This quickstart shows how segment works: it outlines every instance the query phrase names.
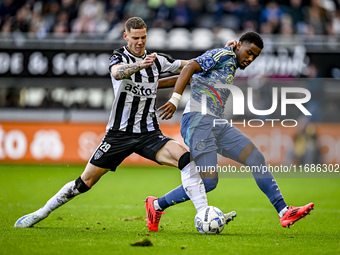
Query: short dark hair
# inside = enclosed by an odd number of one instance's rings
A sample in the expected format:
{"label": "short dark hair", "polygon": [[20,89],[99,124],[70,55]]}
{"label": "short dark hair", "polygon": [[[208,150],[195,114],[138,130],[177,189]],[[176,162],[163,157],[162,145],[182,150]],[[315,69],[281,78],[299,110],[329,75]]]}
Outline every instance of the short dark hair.
{"label": "short dark hair", "polygon": [[243,43],[243,42],[247,42],[255,44],[255,45],[261,49],[264,47],[263,40],[259,34],[255,32],[251,31],[244,33],[239,40],[239,41]]}
{"label": "short dark hair", "polygon": [[131,29],[140,29],[147,28],[147,27],[144,21],[139,17],[130,17],[125,23],[125,31],[130,33]]}

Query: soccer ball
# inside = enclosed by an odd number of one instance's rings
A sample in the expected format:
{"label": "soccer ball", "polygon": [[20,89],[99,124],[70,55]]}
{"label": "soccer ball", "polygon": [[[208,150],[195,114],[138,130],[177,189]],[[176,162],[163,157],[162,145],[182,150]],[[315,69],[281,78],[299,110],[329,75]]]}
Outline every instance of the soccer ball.
{"label": "soccer ball", "polygon": [[221,233],[225,226],[226,221],[224,215],[222,211],[216,207],[212,206],[208,206],[196,214],[195,219],[195,226],[199,233],[204,234],[217,234]]}

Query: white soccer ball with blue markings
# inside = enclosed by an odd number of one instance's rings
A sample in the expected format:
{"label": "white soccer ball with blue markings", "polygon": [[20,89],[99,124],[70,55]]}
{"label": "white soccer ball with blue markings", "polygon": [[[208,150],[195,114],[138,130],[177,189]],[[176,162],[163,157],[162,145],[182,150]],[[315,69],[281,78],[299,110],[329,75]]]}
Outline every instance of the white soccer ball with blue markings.
{"label": "white soccer ball with blue markings", "polygon": [[199,233],[204,234],[217,234],[221,233],[225,226],[226,222],[224,215],[222,211],[216,207],[212,206],[208,206],[196,214],[195,219],[195,226]]}

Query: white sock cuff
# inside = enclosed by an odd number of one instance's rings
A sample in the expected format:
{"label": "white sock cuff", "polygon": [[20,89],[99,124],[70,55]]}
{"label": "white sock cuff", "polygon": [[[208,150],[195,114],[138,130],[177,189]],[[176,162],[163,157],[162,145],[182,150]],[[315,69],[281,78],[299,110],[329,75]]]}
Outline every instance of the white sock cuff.
{"label": "white sock cuff", "polygon": [[281,219],[288,210],[288,207],[286,207],[282,209],[279,213],[279,216]]}
{"label": "white sock cuff", "polygon": [[159,206],[158,199],[155,199],[153,202],[154,209],[157,211],[163,211],[163,209]]}

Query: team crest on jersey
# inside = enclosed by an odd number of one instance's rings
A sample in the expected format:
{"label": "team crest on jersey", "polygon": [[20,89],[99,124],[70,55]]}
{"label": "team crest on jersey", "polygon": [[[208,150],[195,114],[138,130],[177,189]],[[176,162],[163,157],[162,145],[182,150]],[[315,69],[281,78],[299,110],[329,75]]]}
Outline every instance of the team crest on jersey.
{"label": "team crest on jersey", "polygon": [[94,155],[94,159],[97,160],[102,157],[102,155],[105,153],[103,151],[99,150],[98,149]]}
{"label": "team crest on jersey", "polygon": [[199,141],[201,142],[198,142],[196,146],[197,150],[201,151],[205,149],[206,146],[204,142],[203,141]]}
{"label": "team crest on jersey", "polygon": [[203,65],[205,69],[210,69],[214,64],[214,60],[211,58],[205,58],[203,62]]}
{"label": "team crest on jersey", "polygon": [[154,72],[158,70],[157,69],[156,65],[152,65],[151,67]]}

